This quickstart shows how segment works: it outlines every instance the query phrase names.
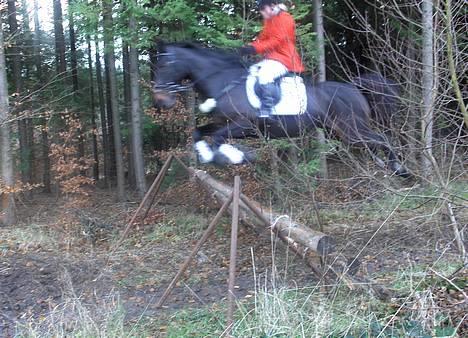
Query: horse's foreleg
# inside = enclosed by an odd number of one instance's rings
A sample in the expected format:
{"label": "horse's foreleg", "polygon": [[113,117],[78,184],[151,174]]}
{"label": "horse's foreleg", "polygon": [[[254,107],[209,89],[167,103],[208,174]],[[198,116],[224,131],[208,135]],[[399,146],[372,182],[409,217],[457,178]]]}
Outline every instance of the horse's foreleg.
{"label": "horse's foreleg", "polygon": [[202,163],[209,163],[213,161],[215,153],[210,145],[202,138],[213,135],[219,127],[216,124],[212,123],[196,128],[193,133],[193,138],[194,146],[195,150],[198,155],[199,161]]}
{"label": "horse's foreleg", "polygon": [[231,121],[229,124],[215,132],[212,136],[216,147],[215,160],[218,164],[240,164],[246,161],[252,160],[248,154],[234,146],[225,142],[228,138],[241,139],[255,135],[252,125],[250,121]]}

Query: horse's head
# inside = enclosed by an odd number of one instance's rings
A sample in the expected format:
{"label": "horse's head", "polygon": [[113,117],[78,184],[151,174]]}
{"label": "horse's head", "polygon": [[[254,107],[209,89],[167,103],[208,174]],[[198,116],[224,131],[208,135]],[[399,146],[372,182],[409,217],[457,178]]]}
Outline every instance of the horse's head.
{"label": "horse's head", "polygon": [[189,79],[203,92],[207,93],[207,87],[219,87],[221,84],[205,83],[214,75],[229,68],[238,67],[240,70],[245,68],[239,56],[216,48],[205,48],[199,45],[191,43],[179,43],[167,44],[159,43],[156,64],[154,65],[153,84],[153,96],[154,106],[158,108],[170,108],[174,106],[176,102],[176,93],[186,90],[188,88],[180,83],[185,79]]}
{"label": "horse's head", "polygon": [[181,81],[187,78],[190,73],[189,67],[182,54],[181,49],[173,46],[160,44],[158,50],[157,60],[154,66],[153,81],[153,103],[156,108],[161,108],[168,109],[174,106],[176,102],[176,93],[184,90],[185,87],[181,83]]}

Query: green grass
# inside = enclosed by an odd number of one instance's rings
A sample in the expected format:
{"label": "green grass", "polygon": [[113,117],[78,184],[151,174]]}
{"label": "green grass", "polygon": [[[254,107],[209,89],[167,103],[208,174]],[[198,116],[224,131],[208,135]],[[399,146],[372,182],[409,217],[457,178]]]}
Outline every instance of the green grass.
{"label": "green grass", "polygon": [[8,251],[20,251],[25,252],[37,250],[39,248],[46,250],[56,250],[59,241],[58,234],[51,231],[49,227],[41,225],[32,224],[27,226],[23,225],[15,227],[0,229],[0,252],[6,253]]}
{"label": "green grass", "polygon": [[24,323],[17,323],[17,338],[102,338],[140,338],[149,337],[148,333],[144,328],[137,325],[126,325],[125,320],[125,312],[117,296],[110,296],[105,299],[101,299],[99,305],[87,305],[78,297],[73,296],[65,298],[64,302],[54,308],[47,317],[36,319],[31,319]]}
{"label": "green grass", "polygon": [[[286,288],[264,280],[259,281],[255,296],[251,302],[239,304],[233,333],[233,337],[345,337],[349,338],[380,337],[392,338],[405,337],[453,337],[454,331],[446,314],[431,303],[434,296],[431,290],[436,286],[443,286],[443,280],[430,277],[425,266],[416,266],[411,269],[394,274],[392,285],[406,305],[401,310],[399,301],[383,302],[365,294],[359,294],[354,291],[342,291],[347,289],[330,294],[326,294],[314,288]],[[170,318],[171,323],[167,328],[168,337],[217,337],[223,331],[225,319],[222,305],[215,308],[196,309],[179,311]],[[432,267],[444,276],[455,271],[459,266],[454,262],[440,261]]]}
{"label": "green grass", "polygon": [[449,276],[461,267],[461,262],[443,260],[439,260],[430,267],[426,265],[416,265],[410,268],[400,270],[396,272],[394,276],[389,276],[393,280],[392,285],[393,289],[402,294],[408,294],[415,291],[423,291],[430,287],[439,286],[447,286],[448,282],[444,280],[431,271],[432,270],[436,271],[443,276]]}
{"label": "green grass", "polygon": [[193,337],[219,337],[223,332],[225,324],[225,315],[224,317],[225,310],[211,308],[202,308],[204,309],[188,310],[183,310],[179,311],[169,318],[169,324],[167,327],[167,337],[170,338]]}

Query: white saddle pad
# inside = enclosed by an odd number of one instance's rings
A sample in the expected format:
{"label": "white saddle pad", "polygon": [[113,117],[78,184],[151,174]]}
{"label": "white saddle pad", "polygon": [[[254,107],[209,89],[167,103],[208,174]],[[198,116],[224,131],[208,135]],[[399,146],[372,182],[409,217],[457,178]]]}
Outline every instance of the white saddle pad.
{"label": "white saddle pad", "polygon": [[[298,76],[292,77],[283,77],[281,81],[281,99],[277,105],[273,108],[272,115],[296,115],[303,114],[307,108],[307,95],[305,85],[302,78]],[[252,106],[258,110],[261,106],[261,101],[255,92],[255,85],[257,81],[257,77],[253,75],[249,75],[246,84],[246,90],[249,101]]]}

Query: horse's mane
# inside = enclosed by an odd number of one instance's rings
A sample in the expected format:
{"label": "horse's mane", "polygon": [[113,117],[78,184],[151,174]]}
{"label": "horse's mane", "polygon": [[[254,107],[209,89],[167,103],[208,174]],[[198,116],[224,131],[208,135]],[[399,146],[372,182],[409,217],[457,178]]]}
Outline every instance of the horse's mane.
{"label": "horse's mane", "polygon": [[180,42],[176,43],[170,43],[165,45],[166,48],[170,46],[188,49],[192,50],[196,52],[203,57],[213,59],[219,62],[227,63],[231,65],[236,65],[244,67],[246,66],[246,62],[243,61],[239,54],[233,52],[228,50],[217,47],[207,47],[203,45],[197,43],[189,42]]}

